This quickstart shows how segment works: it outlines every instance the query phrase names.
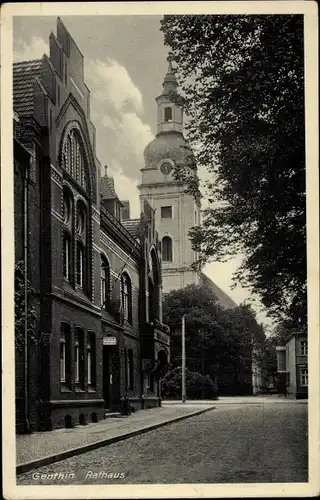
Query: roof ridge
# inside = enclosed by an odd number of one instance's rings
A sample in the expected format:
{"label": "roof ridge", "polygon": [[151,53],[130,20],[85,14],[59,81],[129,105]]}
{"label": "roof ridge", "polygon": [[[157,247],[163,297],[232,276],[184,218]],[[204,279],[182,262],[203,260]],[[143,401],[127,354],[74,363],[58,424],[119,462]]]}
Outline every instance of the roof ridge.
{"label": "roof ridge", "polygon": [[31,59],[27,60],[19,61],[14,62],[13,65],[25,64],[26,63],[36,62],[38,63],[43,61],[43,57],[39,58],[41,59]]}

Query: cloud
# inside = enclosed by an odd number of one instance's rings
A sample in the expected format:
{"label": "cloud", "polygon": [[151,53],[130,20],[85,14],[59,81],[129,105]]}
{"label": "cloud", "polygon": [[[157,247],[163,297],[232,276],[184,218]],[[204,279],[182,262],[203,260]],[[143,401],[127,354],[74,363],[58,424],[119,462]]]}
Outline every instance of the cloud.
{"label": "cloud", "polygon": [[13,58],[14,62],[18,62],[26,60],[41,59],[44,53],[49,54],[49,47],[47,43],[41,38],[34,35],[29,42],[25,42],[19,39],[14,45],[18,48],[14,48],[13,53]]}
{"label": "cloud", "polygon": [[142,160],[144,148],[154,137],[151,130],[150,126],[142,122],[142,121],[136,113],[128,112],[130,113],[124,113],[122,116],[120,131],[122,133],[123,141],[127,141],[127,144],[129,148],[135,155],[138,160]]}
{"label": "cloud", "polygon": [[107,58],[103,61],[90,59],[85,61],[85,79],[91,93],[91,118],[96,127],[97,139],[97,155],[103,164],[121,165],[121,171],[127,178],[136,182],[140,179],[140,170],[143,165],[143,153],[145,146],[154,138],[150,126],[144,122],[141,116],[143,112],[143,104],[142,95],[139,89],[134,83],[126,68],[113,59]]}
{"label": "cloud", "polygon": [[101,101],[107,99],[109,104],[112,104],[116,111],[122,111],[128,109],[132,109],[139,112],[142,112],[142,96],[140,91],[133,82],[126,68],[113,59],[107,57],[105,62],[89,60],[86,61],[86,77],[89,87],[92,82],[95,88],[95,98]]}

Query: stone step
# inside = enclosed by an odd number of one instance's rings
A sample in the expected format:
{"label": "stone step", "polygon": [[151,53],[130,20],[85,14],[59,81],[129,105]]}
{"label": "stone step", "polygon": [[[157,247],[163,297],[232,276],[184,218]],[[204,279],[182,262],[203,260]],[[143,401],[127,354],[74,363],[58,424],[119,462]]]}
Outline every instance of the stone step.
{"label": "stone step", "polygon": [[116,418],[123,417],[123,415],[119,412],[117,412],[105,411],[105,418]]}

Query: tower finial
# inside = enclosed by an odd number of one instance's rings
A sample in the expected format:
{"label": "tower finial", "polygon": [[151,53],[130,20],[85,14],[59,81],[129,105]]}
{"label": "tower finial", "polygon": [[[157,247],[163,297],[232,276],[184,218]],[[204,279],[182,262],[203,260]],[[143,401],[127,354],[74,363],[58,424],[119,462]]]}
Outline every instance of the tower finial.
{"label": "tower finial", "polygon": [[104,165],[104,170],[105,170],[104,175],[105,177],[109,176],[107,174],[108,169],[108,165]]}
{"label": "tower finial", "polygon": [[173,72],[172,61],[173,57],[173,53],[170,51],[168,54],[167,58],[168,66],[168,72]]}

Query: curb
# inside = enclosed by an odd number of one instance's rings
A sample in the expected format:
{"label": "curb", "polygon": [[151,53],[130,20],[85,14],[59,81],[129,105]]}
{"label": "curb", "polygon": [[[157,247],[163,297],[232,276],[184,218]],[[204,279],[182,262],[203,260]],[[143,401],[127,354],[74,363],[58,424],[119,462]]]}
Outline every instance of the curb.
{"label": "curb", "polygon": [[216,409],[216,406],[202,409],[183,415],[155,424],[154,424],[122,434],[108,438],[76,448],[71,449],[49,456],[37,459],[33,461],[17,465],[16,468],[16,475],[18,475],[29,471],[35,469],[78,455],[91,451],[95,449],[127,439],[167,425],[173,423],[195,416],[200,415],[209,411]]}

